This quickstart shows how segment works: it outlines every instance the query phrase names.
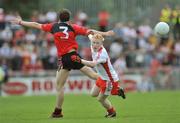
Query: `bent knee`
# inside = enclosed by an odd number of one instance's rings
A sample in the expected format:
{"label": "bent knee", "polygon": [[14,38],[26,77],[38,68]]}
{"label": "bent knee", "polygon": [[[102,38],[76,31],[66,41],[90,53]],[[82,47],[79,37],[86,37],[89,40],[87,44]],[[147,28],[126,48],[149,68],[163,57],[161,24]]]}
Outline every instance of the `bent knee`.
{"label": "bent knee", "polygon": [[62,86],[57,86],[56,89],[59,93],[60,92],[64,91],[64,87]]}
{"label": "bent knee", "polygon": [[90,95],[93,97],[97,97],[99,94],[99,92],[92,90],[91,89]]}
{"label": "bent knee", "polygon": [[100,102],[104,102],[106,100],[103,98],[98,98],[96,99]]}
{"label": "bent knee", "polygon": [[64,84],[61,82],[56,82],[56,90],[59,90],[57,91],[62,90],[64,89]]}

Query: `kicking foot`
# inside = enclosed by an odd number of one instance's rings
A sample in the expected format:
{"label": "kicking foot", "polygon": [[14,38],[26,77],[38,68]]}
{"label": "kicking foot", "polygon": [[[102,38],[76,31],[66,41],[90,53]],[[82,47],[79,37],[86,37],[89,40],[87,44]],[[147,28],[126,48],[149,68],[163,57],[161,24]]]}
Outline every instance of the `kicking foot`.
{"label": "kicking foot", "polygon": [[124,89],[123,88],[119,88],[118,92],[118,96],[121,96],[124,100],[126,97],[124,91]]}

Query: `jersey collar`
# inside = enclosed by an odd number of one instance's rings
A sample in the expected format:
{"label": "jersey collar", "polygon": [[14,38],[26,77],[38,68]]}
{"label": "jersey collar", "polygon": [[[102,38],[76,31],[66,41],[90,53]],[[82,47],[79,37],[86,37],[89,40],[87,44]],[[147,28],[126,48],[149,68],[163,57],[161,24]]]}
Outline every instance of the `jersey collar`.
{"label": "jersey collar", "polygon": [[104,47],[99,47],[101,48],[97,51],[100,52],[103,48]]}

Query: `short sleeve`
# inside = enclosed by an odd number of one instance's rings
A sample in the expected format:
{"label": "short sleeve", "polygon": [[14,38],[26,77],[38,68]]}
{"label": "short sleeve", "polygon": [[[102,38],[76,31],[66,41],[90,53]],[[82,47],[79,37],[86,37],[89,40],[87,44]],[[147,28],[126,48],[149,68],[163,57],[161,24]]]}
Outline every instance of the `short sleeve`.
{"label": "short sleeve", "polygon": [[51,23],[49,24],[42,24],[41,29],[42,27],[42,30],[47,32],[51,32],[53,24]]}
{"label": "short sleeve", "polygon": [[88,28],[80,26],[79,25],[73,24],[72,26],[77,36],[78,35],[88,35],[89,30],[88,29]]}

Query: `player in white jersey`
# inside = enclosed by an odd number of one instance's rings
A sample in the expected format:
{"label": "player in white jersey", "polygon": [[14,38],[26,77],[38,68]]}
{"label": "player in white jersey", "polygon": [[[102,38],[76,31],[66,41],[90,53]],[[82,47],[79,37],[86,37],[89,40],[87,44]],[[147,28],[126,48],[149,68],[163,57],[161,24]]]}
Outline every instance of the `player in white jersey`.
{"label": "player in white jersey", "polygon": [[115,95],[122,96],[123,99],[125,99],[125,95],[123,90],[119,85],[119,79],[117,74],[111,64],[110,59],[106,50],[103,46],[103,43],[104,39],[102,35],[98,34],[93,34],[95,35],[90,35],[88,36],[91,41],[91,49],[93,61],[88,61],[83,59],[79,60],[76,60],[79,58],[75,58],[75,60],[80,61],[84,64],[91,67],[95,67],[97,72],[98,73],[100,77],[98,78],[91,91],[91,95],[94,97],[98,97],[99,102],[101,103],[103,107],[107,110],[107,113],[105,117],[114,117],[116,116],[116,112],[110,101],[107,98],[110,94]]}
{"label": "player in white jersey", "polygon": [[[95,47],[94,49],[93,46],[91,46],[91,49],[93,61],[96,61],[97,65],[95,67],[97,72],[100,76],[102,79],[103,80],[109,81],[113,81],[115,82],[119,80],[118,76],[115,71],[114,68],[113,68],[109,58],[108,54],[106,50],[103,46],[99,47],[101,48],[97,50],[99,51],[94,51]],[[92,41],[93,44],[91,45],[96,45],[97,44],[94,44],[98,42],[94,42]]]}

